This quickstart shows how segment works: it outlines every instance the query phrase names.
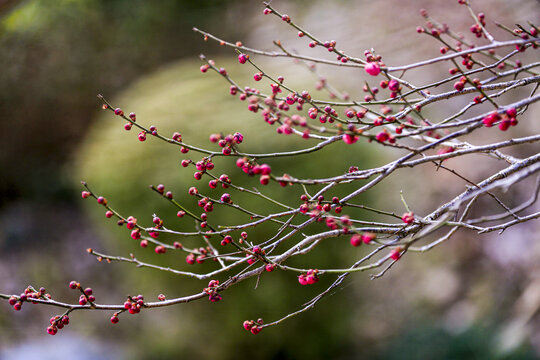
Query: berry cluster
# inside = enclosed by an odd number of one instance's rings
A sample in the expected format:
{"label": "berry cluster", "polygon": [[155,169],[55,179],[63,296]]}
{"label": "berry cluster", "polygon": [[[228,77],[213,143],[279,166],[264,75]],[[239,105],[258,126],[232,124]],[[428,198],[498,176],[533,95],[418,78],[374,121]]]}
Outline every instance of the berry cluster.
{"label": "berry cluster", "polygon": [[[235,148],[236,150],[236,145],[241,144],[243,141],[244,137],[241,133],[238,132],[224,136],[220,134],[214,134],[210,135],[210,141],[213,143],[217,143],[222,149],[223,155],[230,155]],[[204,169],[198,170],[200,171],[204,171]],[[212,169],[207,169],[210,170]]]}
{"label": "berry cluster", "polygon": [[57,315],[55,316],[50,318],[50,326],[46,329],[48,334],[50,335],[54,335],[65,326],[69,324],[69,316],[67,315]]}
{"label": "berry cluster", "polygon": [[219,281],[217,280],[211,280],[208,285],[203,291],[209,296],[209,300],[212,302],[216,302],[222,299],[222,297],[218,292],[219,285]]}
{"label": "berry cluster", "polygon": [[249,331],[253,334],[255,335],[261,332],[262,331],[264,322],[262,318],[260,318],[256,321],[252,320],[247,320],[243,322],[243,326],[245,330]]}
{"label": "berry cluster", "polygon": [[24,301],[28,301],[32,302],[32,299],[36,299],[49,300],[52,298],[50,294],[46,293],[46,289],[42,286],[39,290],[35,290],[32,286],[28,286],[18,297],[14,295],[10,297],[8,301],[15,311],[20,311],[22,308],[22,304]]}
{"label": "berry cluster", "polygon": [[510,108],[505,111],[502,115],[495,111],[483,118],[482,123],[487,127],[491,127],[498,122],[498,126],[501,131],[505,131],[511,126],[515,126],[519,123],[516,118],[517,112],[515,108]]}
{"label": "berry cluster", "polygon": [[237,167],[241,168],[244,172],[250,176],[260,175],[259,181],[262,185],[266,185],[269,183],[271,171],[272,171],[271,167],[266,163],[259,165],[254,161],[250,161],[248,158],[245,157],[237,159],[236,164]]}
{"label": "berry cluster", "polygon": [[362,243],[369,244],[376,239],[376,234],[369,232],[364,232],[366,233],[352,235],[350,239],[350,244],[355,247],[359,247]]}
{"label": "berry cluster", "polygon": [[318,273],[320,272],[316,269],[309,269],[306,274],[302,274],[298,276],[298,282],[302,285],[309,285],[317,283],[319,280]]}
{"label": "berry cluster", "polygon": [[[135,296],[129,296],[127,300],[124,303],[124,309],[126,310],[131,314],[136,314],[140,312],[141,308],[145,306],[144,302],[144,298],[143,295],[139,295]],[[116,312],[113,316],[113,318],[116,318],[115,322],[114,322],[112,318],[111,317],[111,322],[115,323],[117,323],[118,315]]]}
{"label": "berry cluster", "polygon": [[71,281],[69,284],[69,288],[72,289],[76,290],[76,289],[80,290],[82,294],[80,295],[79,300],[79,305],[83,306],[90,302],[91,306],[95,300],[95,295],[94,297],[92,288],[88,288],[84,289],[82,288],[80,283],[75,281]]}
{"label": "berry cluster", "polygon": [[[186,263],[192,265],[196,263],[201,264],[205,261],[207,257],[212,256],[214,255],[214,251],[211,247],[207,246],[206,248],[202,247],[199,248],[193,252],[189,253],[186,257]],[[213,258],[214,261],[217,261],[217,258]]]}

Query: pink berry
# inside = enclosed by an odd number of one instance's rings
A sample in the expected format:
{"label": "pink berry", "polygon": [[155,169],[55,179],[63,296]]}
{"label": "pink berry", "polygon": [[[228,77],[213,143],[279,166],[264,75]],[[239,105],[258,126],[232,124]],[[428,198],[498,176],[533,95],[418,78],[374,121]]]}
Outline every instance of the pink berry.
{"label": "pink berry", "polygon": [[390,252],[390,258],[395,261],[399,260],[401,257],[401,248],[398,247]]}
{"label": "pink berry", "polygon": [[397,80],[393,79],[389,81],[388,85],[388,89],[392,91],[398,91],[399,87],[399,82]]}
{"label": "pink berry", "polygon": [[265,266],[265,270],[268,272],[272,272],[275,268],[275,265],[273,264],[268,264]]}
{"label": "pink berry", "polygon": [[514,108],[510,108],[506,110],[506,114],[510,117],[513,118],[511,117],[516,117],[517,113],[516,109]]}
{"label": "pink berry", "polygon": [[347,133],[342,136],[343,141],[347,144],[353,144],[357,142],[358,138],[356,135],[350,134]]}
{"label": "pink berry", "polygon": [[231,198],[230,194],[226,193],[224,193],[221,197],[221,201],[225,203],[231,203]]}
{"label": "pink berry", "polygon": [[380,67],[377,63],[373,62],[371,62],[365,65],[365,70],[369,75],[373,76],[377,76],[381,71]]}
{"label": "pink berry", "polygon": [[460,91],[462,91],[464,88],[464,83],[460,81],[459,81],[455,83],[454,82],[454,86],[455,90]]}
{"label": "pink berry", "polygon": [[245,64],[249,58],[249,56],[245,54],[244,55],[243,53],[238,56],[238,59],[241,64]]}
{"label": "pink berry", "polygon": [[389,139],[389,136],[387,132],[381,131],[376,136],[376,140],[380,142],[383,142]]}
{"label": "pink berry", "polygon": [[402,221],[407,224],[412,224],[414,221],[414,214],[411,210],[411,212],[404,213],[402,216]]}
{"label": "pink berry", "polygon": [[357,234],[355,234],[350,238],[350,242],[352,246],[357,247],[361,245],[362,243],[362,239],[361,235]]}
{"label": "pink berry", "polygon": [[371,243],[376,237],[377,236],[373,233],[366,233],[362,234],[362,241],[367,244]]}

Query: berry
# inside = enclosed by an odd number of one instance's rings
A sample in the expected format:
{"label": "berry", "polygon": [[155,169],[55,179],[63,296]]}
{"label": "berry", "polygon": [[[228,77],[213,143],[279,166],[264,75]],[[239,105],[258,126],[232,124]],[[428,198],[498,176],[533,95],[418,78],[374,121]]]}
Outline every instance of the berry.
{"label": "berry", "polygon": [[510,108],[506,110],[506,114],[511,118],[515,118],[517,116],[517,112],[515,108]]}
{"label": "berry", "polygon": [[397,80],[393,79],[389,81],[388,85],[388,89],[392,91],[398,91],[399,89],[399,82]]}
{"label": "berry", "polygon": [[270,176],[268,175],[263,175],[260,177],[260,181],[261,185],[268,185],[270,178]]}
{"label": "berry", "polygon": [[399,247],[395,249],[393,249],[390,253],[390,258],[395,261],[399,260],[401,257],[401,250],[403,250]]}
{"label": "berry", "polygon": [[344,134],[342,137],[343,141],[347,144],[355,144],[353,143],[357,142],[358,138],[357,136],[350,134]]}
{"label": "berry", "polygon": [[380,67],[377,63],[373,62],[369,62],[371,63],[366,64],[364,68],[367,73],[372,76],[377,76],[381,71]]}
{"label": "berry", "polygon": [[414,221],[414,214],[411,210],[411,212],[404,213],[401,218],[403,222],[409,225],[413,223]]}
{"label": "berry", "polygon": [[371,243],[376,237],[377,236],[373,233],[363,233],[361,239],[362,237],[362,241],[367,244]]}
{"label": "berry", "polygon": [[355,247],[356,247],[360,246],[362,242],[362,238],[361,235],[357,234],[355,234],[351,237],[350,241],[351,245]]}
{"label": "berry", "polygon": [[268,264],[265,266],[265,270],[268,272],[272,272],[275,268],[275,265],[273,264]]}
{"label": "berry", "polygon": [[383,142],[389,139],[389,134],[384,131],[380,131],[376,136],[376,140],[380,142]]}
{"label": "berry", "polygon": [[454,86],[455,90],[460,91],[462,91],[464,88],[464,83],[460,81],[459,81],[455,83],[454,82]]}
{"label": "berry", "polygon": [[245,64],[249,58],[249,56],[245,54],[244,55],[243,53],[238,56],[238,59],[241,64]]}

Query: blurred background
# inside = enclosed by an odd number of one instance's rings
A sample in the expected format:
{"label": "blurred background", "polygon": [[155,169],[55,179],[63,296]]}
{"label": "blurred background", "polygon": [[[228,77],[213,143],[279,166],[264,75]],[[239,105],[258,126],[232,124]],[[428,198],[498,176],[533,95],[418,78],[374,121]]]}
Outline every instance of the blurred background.
{"label": "blurred background", "polygon": [[[253,87],[252,70],[237,63],[235,53],[190,31],[193,26],[253,47],[274,51],[272,40],[279,39],[291,49],[324,57],[328,54],[310,53],[305,41],[275,17],[263,16],[261,1],[85,0],[0,0],[0,289],[1,293],[20,293],[27,285],[44,286],[58,300],[77,301],[66,285],[73,279],[93,288],[99,303],[121,303],[127,294],[142,294],[153,301],[161,292],[171,298],[197,292],[207,284],[120,263],[104,264],[85,254],[88,247],[113,255],[135,254],[138,258],[181,269],[207,271],[213,264],[189,268],[181,254],[152,255],[152,249],[141,249],[126,232],[104,217],[101,206],[80,199],[80,180],[85,180],[116,209],[149,225],[154,213],[180,229],[193,229],[191,221],[175,219],[176,210],[147,189],[149,184],[163,183],[187,204],[186,189],[194,183],[191,171],[181,170],[179,150],[152,139],[140,144],[134,130],[128,133],[111,113],[100,110],[99,92],[127,112],[135,111],[139,120],[168,134],[179,130],[188,143],[209,147],[209,133],[242,131],[246,137],[243,149],[259,152],[305,147],[306,142],[282,137],[228,94],[228,86],[218,75],[199,73],[201,52],[214,59],[241,84]],[[53,337],[46,334],[47,320],[59,310],[26,304],[18,314],[5,302],[0,302],[0,359],[39,358],[118,359],[235,358],[247,356],[264,359],[368,358],[377,359],[540,359],[540,310],[539,221],[512,228],[500,235],[459,232],[452,240],[423,255],[409,254],[381,279],[370,281],[368,274],[357,274],[311,311],[253,337],[240,327],[244,319],[274,320],[296,309],[330,284],[327,278],[311,288],[299,287],[294,275],[276,273],[263,278],[255,291],[255,281],[247,281],[225,292],[221,303],[203,301],[121,317],[120,323],[112,327],[108,312],[73,313],[71,324]],[[373,46],[389,65],[399,65],[438,55],[439,45],[416,34],[415,27],[424,24],[418,10],[425,7],[433,17],[466,34],[472,20],[455,1],[345,1],[275,1],[271,4],[322,38],[335,39],[346,52],[360,56]],[[390,179],[358,201],[400,213],[399,189],[404,189],[409,205],[420,215],[464,190],[463,181],[428,167],[401,171],[399,179]],[[341,174],[351,165],[362,167],[376,166],[397,155],[359,145],[353,148],[337,145],[320,153],[315,163],[309,156],[270,162],[274,171],[308,177]],[[532,0],[472,0],[474,9],[483,10],[495,36],[506,38],[492,23],[514,24],[540,20],[540,2]],[[365,250],[351,251],[347,239],[340,239],[293,263],[300,266],[334,267],[352,263]],[[317,80],[311,72],[291,61],[256,57],[256,61],[273,74],[282,75],[298,89],[314,89]],[[322,67],[317,70],[337,87],[362,98],[363,72]],[[481,180],[503,165],[475,156],[448,164],[475,181]],[[520,122],[528,125],[495,136],[523,136],[540,129],[532,115],[540,108],[534,104]],[[531,197],[534,181],[529,179],[503,197],[513,207]],[[407,78],[420,83],[432,82],[448,70],[445,65],[411,72]],[[257,179],[245,179],[230,161],[216,161],[217,168],[248,186],[257,186]],[[434,120],[455,111],[465,104],[458,101],[426,111]],[[236,214],[216,210],[215,223],[239,223]],[[237,194],[238,201],[255,210],[267,205]],[[509,151],[520,157],[539,150],[528,145]],[[283,201],[299,195],[290,189],[276,192]],[[528,93],[517,91],[503,100],[507,104]],[[499,211],[488,199],[482,204],[491,214]],[[273,229],[263,226],[252,234],[263,237]],[[181,239],[186,245],[197,246],[199,239]],[[519,58],[525,63],[538,53],[529,53]],[[490,139],[474,139],[469,141],[482,144]],[[429,179],[429,187],[417,179]]]}

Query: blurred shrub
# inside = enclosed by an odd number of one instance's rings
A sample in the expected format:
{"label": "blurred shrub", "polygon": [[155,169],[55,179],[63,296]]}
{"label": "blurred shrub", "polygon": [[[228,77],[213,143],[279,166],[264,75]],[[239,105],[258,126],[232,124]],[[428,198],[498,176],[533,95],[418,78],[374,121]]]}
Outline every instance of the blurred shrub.
{"label": "blurred shrub", "polygon": [[[243,320],[261,316],[270,321],[295,310],[327,285],[331,279],[325,279],[314,288],[300,287],[294,275],[275,273],[261,277],[257,291],[253,290],[255,281],[247,281],[228,291],[223,301],[216,304],[202,301],[166,310],[180,315],[161,317],[157,325],[152,319],[159,315],[149,314],[141,328],[146,329],[140,336],[149,354],[157,351],[164,356],[188,349],[191,355],[211,355],[210,351],[219,351],[221,358],[234,358],[237,347],[256,352],[260,358],[279,358],[281,353],[301,359],[316,356],[331,357],[344,351],[353,339],[347,330],[348,314],[353,310],[347,300],[330,298],[319,305],[318,311],[306,314],[285,325],[286,336],[280,331],[270,331],[260,340],[246,333],[241,326]],[[178,148],[150,137],[143,144],[137,140],[135,128],[127,134],[118,118],[107,110],[90,130],[76,161],[76,180],[85,179],[94,191],[107,197],[110,205],[126,216],[133,215],[149,227],[154,213],[161,217],[169,228],[194,231],[194,221],[188,218],[176,219],[176,208],[147,188],[148,184],[162,183],[174,193],[175,199],[196,213],[202,212],[186,191],[192,185],[198,186],[200,192],[218,198],[223,191],[209,189],[206,177],[198,183],[193,177],[193,168],[181,168],[180,161],[185,158],[200,160],[202,155],[192,152],[182,156]],[[171,66],[139,81],[112,102],[126,111],[136,111],[138,121],[157,126],[159,132],[169,137],[175,131],[181,132],[185,142],[201,147],[219,149],[208,141],[210,133],[241,131],[245,137],[240,150],[248,152],[270,152],[298,149],[314,145],[315,141],[275,134],[275,127],[269,127],[260,115],[246,111],[247,104],[228,94],[228,85],[216,73],[201,75],[195,62],[186,62]],[[290,160],[286,158],[266,159],[275,174],[282,174],[285,169],[294,176],[328,176],[344,172],[348,169],[335,168],[335,155],[346,150],[359,166],[367,165],[376,160],[361,147],[350,147],[340,142],[328,147],[316,156],[317,161]],[[216,264],[190,266],[185,263],[183,253],[170,253],[156,257],[151,247],[142,250],[129,236],[129,231],[105,220],[102,208],[92,201],[86,204],[98,226],[111,235],[106,251],[126,255],[131,251],[139,258],[177,268],[203,272]],[[202,289],[207,283],[181,278],[175,281],[174,276],[150,270],[135,270],[130,264],[123,264],[124,287],[131,286],[131,291],[155,294],[163,292],[170,297],[185,295]],[[248,188],[255,186],[264,192],[275,194],[274,198],[294,206],[300,205],[298,190],[291,188],[282,189],[276,184],[261,187],[257,177],[247,177],[235,164],[235,158],[216,158],[214,174],[227,173],[234,182]],[[352,263],[354,258],[340,250],[349,239],[330,239],[326,245],[316,250],[320,267]],[[248,215],[219,207],[208,215],[214,224],[234,224],[246,221]],[[231,190],[232,199],[236,203],[255,212],[272,204]],[[228,72],[241,82],[251,77],[248,68],[226,61]],[[163,235],[159,237],[171,244],[175,239],[190,247],[203,245],[200,237],[182,238]],[[251,240],[265,239],[270,234],[268,226],[248,231]],[[205,342],[212,342],[212,348],[205,347]]]}
{"label": "blurred shrub", "polygon": [[[95,109],[92,99],[101,91],[112,94],[142,74],[168,61],[199,52],[203,44],[190,30],[195,25],[209,29],[217,30],[218,25],[225,25],[230,20],[226,9],[241,3],[237,1],[218,2],[209,0],[193,1],[164,0],[158,3],[139,0],[28,0],[20,3],[0,18],[0,116],[0,126],[7,130],[0,133],[0,165],[3,171],[0,181],[0,207],[9,201],[21,198],[38,198],[70,199],[71,191],[59,172],[59,168],[80,141],[91,122]],[[231,36],[243,30],[240,23],[234,26],[220,26],[221,33]],[[243,3],[244,8],[251,5]]]}

